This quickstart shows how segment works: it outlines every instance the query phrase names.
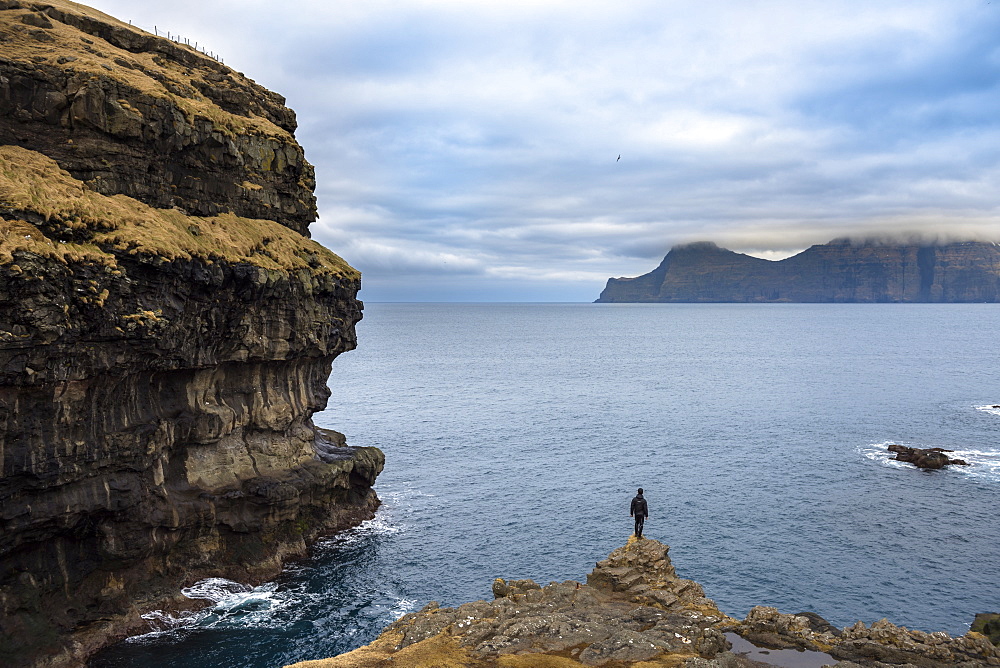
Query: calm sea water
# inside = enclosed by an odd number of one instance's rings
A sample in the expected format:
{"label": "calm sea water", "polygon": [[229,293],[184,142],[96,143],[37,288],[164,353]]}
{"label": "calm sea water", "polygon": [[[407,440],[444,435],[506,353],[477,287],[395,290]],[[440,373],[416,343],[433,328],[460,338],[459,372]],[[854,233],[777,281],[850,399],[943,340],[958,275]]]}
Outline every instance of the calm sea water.
{"label": "calm sea water", "polygon": [[[990,305],[865,305],[369,304],[359,328],[360,348],[337,359],[330,383],[334,395],[316,423],[345,432],[353,445],[375,445],[386,451],[387,465],[376,486],[384,505],[373,522],[319,544],[309,560],[293,565],[276,582],[254,588],[223,580],[201,582],[187,594],[213,603],[204,612],[181,618],[151,613],[151,632],[109,648],[90,664],[94,668],[129,666],[271,667],[344,652],[372,640],[388,622],[435,599],[447,606],[490,596],[492,578],[583,579],[594,563],[626,540],[632,527],[627,508],[636,487],[644,486],[651,510],[645,534],[668,543],[678,574],[697,580],[725,612],[742,618],[752,605],[773,605],[785,612],[816,611],[838,626],[884,618],[912,628],[964,633],[976,612],[1000,610],[1000,408],[1000,377],[996,367],[1000,309]],[[973,465],[926,473],[887,458],[888,443],[953,449]]]}

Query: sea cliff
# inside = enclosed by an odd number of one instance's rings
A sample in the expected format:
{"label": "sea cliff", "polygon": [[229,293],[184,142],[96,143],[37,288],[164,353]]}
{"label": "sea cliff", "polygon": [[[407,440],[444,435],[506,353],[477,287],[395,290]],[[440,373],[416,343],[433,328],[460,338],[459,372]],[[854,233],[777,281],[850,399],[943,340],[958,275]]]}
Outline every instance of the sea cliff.
{"label": "sea cliff", "polygon": [[140,612],[177,600],[180,585],[211,575],[250,580],[275,575],[284,558],[303,554],[311,538],[370,518],[379,502],[371,487],[384,462],[379,449],[348,447],[338,433],[315,428],[311,415],[325,406],[333,359],[356,345],[355,323],[361,318],[360,274],[339,257],[308,238],[308,223],[316,218],[313,172],[294,136],[295,116],[280,97],[196,50],[143,32],[90,8],[65,1],[0,0],[0,401],[0,653],[6,666],[75,666],[104,642],[136,626]]}
{"label": "sea cliff", "polygon": [[669,547],[655,540],[633,538],[597,564],[584,583],[569,581],[541,586],[530,580],[493,581],[494,600],[465,603],[455,608],[441,608],[433,602],[389,625],[373,643],[337,657],[297,663],[287,668],[442,668],[578,668],[600,666],[611,668],[762,668],[773,665],[887,668],[893,666],[932,668],[975,668],[1000,665],[1000,649],[976,631],[955,639],[944,633],[909,630],[885,620],[838,629],[814,613],[784,614],[771,607],[754,607],[742,621],[722,613],[696,582],[678,577],[668,555]]}
{"label": "sea cliff", "polygon": [[970,242],[939,244],[898,244],[870,241],[855,242],[844,239],[810,247],[797,255],[778,261],[769,261],[724,249],[708,241],[674,247],[654,271],[634,278],[611,278],[596,301],[600,303],[617,302],[812,302],[843,303],[866,302],[1000,302],[1000,245],[986,242]]}

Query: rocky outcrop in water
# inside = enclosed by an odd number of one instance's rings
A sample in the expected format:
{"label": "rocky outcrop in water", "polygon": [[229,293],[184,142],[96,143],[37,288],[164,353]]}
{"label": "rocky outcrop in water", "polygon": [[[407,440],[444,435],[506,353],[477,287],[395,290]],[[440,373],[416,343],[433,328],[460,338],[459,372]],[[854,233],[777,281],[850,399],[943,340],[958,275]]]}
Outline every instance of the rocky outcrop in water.
{"label": "rocky outcrop in water", "polygon": [[934,245],[880,243],[872,241],[855,243],[848,240],[837,240],[827,244],[814,246],[794,256],[778,261],[769,261],[723,249],[712,243],[704,242],[674,247],[654,271],[636,278],[610,278],[597,302],[990,302],[1000,302],[1000,245],[993,243],[969,242]]}
{"label": "rocky outcrop in water", "polygon": [[949,465],[969,465],[966,461],[959,459],[951,459],[945,453],[952,451],[939,448],[920,449],[895,444],[891,444],[887,447],[888,451],[896,453],[895,460],[909,462],[920,468],[927,469],[939,469]]}
{"label": "rocky outcrop in water", "polygon": [[[428,668],[439,666],[478,668],[568,668],[590,666],[653,668],[749,668],[769,666],[767,656],[775,650],[793,650],[801,665],[834,665],[841,668],[904,666],[969,668],[1000,665],[1000,650],[978,632],[955,639],[944,633],[914,632],[882,620],[869,626],[859,622],[841,632],[813,613],[789,615],[768,607],[754,607],[742,621],[723,614],[695,582],[677,577],[668,555],[669,547],[654,540],[632,538],[597,565],[584,584],[572,581],[541,586],[530,580],[494,581],[494,600],[467,603],[454,608],[439,608],[435,602],[390,624],[374,643],[335,658],[297,663],[291,668]],[[768,649],[751,654],[735,645],[746,645],[742,637]]]}
{"label": "rocky outcrop in water", "polygon": [[315,215],[311,170],[293,136],[294,116],[279,97],[208,57],[71,2],[0,0],[0,483],[0,652],[4,665],[71,665],[138,622],[138,613],[178,598],[180,586],[209,575],[249,580],[275,575],[285,557],[303,554],[309,539],[371,517],[379,501],[370,487],[384,464],[380,450],[348,447],[336,432],[315,429],[311,416],[326,405],[332,360],[356,345],[355,324],[361,317],[358,272],[304,234]]}

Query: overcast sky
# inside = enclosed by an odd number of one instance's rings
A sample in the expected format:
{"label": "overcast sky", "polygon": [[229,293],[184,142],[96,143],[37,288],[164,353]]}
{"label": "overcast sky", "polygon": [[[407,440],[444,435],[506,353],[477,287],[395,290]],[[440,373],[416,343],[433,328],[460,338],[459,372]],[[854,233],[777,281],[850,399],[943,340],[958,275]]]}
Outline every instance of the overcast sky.
{"label": "overcast sky", "polygon": [[226,63],[286,97],[299,118],[298,138],[316,169],[320,219],[311,227],[313,236],[363,271],[362,299],[374,301],[592,301],[610,276],[633,276],[651,271],[674,244],[700,239],[772,259],[845,235],[915,234],[1000,240],[1000,0],[828,0],[601,2],[582,0],[399,0],[92,0],[96,8],[142,26],[180,33],[222,55]]}

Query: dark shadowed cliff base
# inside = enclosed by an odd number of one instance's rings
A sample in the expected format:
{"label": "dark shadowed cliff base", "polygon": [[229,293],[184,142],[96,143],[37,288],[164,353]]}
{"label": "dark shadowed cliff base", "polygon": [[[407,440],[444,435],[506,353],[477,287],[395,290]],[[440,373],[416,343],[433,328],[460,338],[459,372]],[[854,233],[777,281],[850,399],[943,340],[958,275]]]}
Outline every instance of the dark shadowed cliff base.
{"label": "dark shadowed cliff base", "polygon": [[870,242],[854,243],[848,240],[837,240],[827,244],[813,246],[799,254],[779,261],[769,261],[723,249],[707,241],[673,248],[653,272],[633,278],[611,278],[596,302],[797,302],[839,303],[944,302],[1000,302],[1000,245],[986,242],[969,242],[929,245]]}
{"label": "dark shadowed cliff base", "polygon": [[505,581],[498,578],[493,585],[494,601],[475,601],[453,608],[439,608],[435,602],[392,623],[372,644],[334,658],[301,662],[289,668],[579,668],[600,666],[610,668],[763,668],[774,665],[818,668],[824,664],[841,668],[978,668],[1000,665],[1000,650],[985,636],[974,631],[956,639],[942,632],[928,633],[897,627],[886,620],[837,629],[815,613],[782,614],[772,607],[754,607],[742,621],[722,613],[697,583],[677,577],[668,555],[669,547],[654,540],[632,538],[596,566],[583,583],[569,581],[541,586],[530,580]]}
{"label": "dark shadowed cliff base", "polygon": [[311,416],[326,405],[333,359],[356,346],[355,324],[361,319],[360,274],[306,235],[315,214],[313,171],[294,138],[295,118],[281,97],[192,49],[156,37],[70,1],[0,0],[0,513],[0,662],[5,666],[76,666],[103,643],[141,624],[140,612],[178,602],[180,586],[209,575],[251,580],[274,576],[285,558],[303,554],[310,539],[370,519],[379,502],[371,488],[384,462],[379,449],[347,447],[339,433],[315,429]]}

